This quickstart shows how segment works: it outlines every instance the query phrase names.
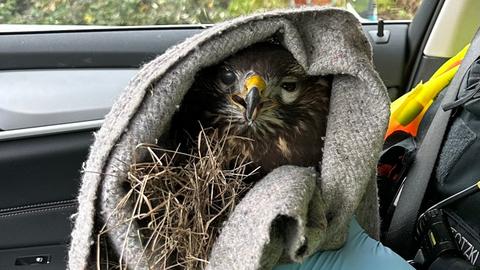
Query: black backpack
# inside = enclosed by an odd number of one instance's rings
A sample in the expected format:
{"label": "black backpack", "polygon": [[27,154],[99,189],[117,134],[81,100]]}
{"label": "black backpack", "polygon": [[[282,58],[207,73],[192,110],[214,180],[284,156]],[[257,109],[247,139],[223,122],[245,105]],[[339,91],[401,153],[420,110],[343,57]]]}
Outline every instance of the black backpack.
{"label": "black backpack", "polygon": [[[469,51],[450,86],[441,92],[422,120],[416,139],[401,132],[392,134],[386,142],[379,163],[379,176],[378,180],[380,203],[380,213],[383,218],[382,229],[384,233],[382,238],[388,246],[407,259],[412,259],[416,250],[420,249],[416,259],[419,269],[478,269],[472,266],[480,267],[480,191],[480,181],[480,38],[478,32]],[[443,128],[440,122],[438,114],[443,114]],[[428,145],[438,139],[438,147]],[[411,194],[398,194],[402,190]],[[458,262],[459,257],[464,262]],[[431,163],[430,167],[424,163]]]}

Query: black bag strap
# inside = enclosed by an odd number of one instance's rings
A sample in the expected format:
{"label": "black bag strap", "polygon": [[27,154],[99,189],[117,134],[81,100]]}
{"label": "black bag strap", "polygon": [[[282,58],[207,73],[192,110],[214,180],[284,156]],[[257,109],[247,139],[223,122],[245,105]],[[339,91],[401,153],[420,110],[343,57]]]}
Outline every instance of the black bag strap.
{"label": "black bag strap", "polygon": [[[451,114],[451,110],[444,110],[441,105],[437,111],[418,151],[415,159],[407,175],[391,221],[390,226],[385,238],[385,244],[390,247],[401,256],[405,258],[412,258],[416,251],[414,248],[414,239],[416,222],[423,199],[436,162]],[[446,90],[445,96],[442,101],[442,105],[452,103],[456,98],[463,78],[472,64],[480,55],[480,29],[476,34],[466,55],[463,60],[459,69]]]}

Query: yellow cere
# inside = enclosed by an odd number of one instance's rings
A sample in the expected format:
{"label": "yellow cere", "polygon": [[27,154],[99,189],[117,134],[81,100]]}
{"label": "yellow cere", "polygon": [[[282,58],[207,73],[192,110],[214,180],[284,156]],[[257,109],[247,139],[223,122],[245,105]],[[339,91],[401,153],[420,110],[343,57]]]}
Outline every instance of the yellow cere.
{"label": "yellow cere", "polygon": [[253,88],[253,87],[257,87],[257,88],[261,94],[266,88],[266,84],[263,78],[260,76],[256,74],[254,74],[246,79],[245,83],[245,87],[247,91]]}

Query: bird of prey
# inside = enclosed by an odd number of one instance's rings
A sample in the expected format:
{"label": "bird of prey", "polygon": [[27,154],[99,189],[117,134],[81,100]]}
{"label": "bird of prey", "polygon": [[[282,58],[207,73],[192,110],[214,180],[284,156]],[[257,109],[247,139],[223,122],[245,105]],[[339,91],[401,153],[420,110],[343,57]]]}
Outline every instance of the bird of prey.
{"label": "bird of prey", "polygon": [[182,107],[174,122],[180,123],[181,128],[195,135],[198,120],[205,127],[214,127],[235,137],[227,142],[226,150],[232,155],[241,155],[251,161],[254,167],[259,167],[261,176],[282,165],[316,166],[321,160],[328,113],[331,84],[331,76],[307,76],[305,71],[294,58],[291,53],[278,44],[265,42],[256,44],[238,52],[217,65],[206,68],[197,74],[193,85],[184,99]]}

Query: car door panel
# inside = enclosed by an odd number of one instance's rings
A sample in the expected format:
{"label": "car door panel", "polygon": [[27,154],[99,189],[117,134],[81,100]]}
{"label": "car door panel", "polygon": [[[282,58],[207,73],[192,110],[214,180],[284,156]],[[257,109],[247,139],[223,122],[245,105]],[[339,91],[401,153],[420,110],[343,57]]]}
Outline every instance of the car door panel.
{"label": "car door panel", "polygon": [[[138,69],[83,69],[47,69],[0,71],[0,96],[4,97],[0,101],[0,130],[15,130],[41,126],[45,126],[102,119],[109,110],[114,100]],[[4,137],[0,133],[0,138]]]}
{"label": "car door panel", "polygon": [[403,72],[405,69],[407,58],[407,37],[409,25],[409,22],[393,22],[384,24],[384,34],[390,36],[386,42],[376,42],[374,39],[378,32],[378,24],[367,24],[363,25],[364,31],[372,44],[374,64],[388,91],[392,100],[396,98],[403,92],[401,91],[404,78]]}
{"label": "car door panel", "polygon": [[0,141],[0,147],[1,151],[0,160],[1,181],[0,198],[0,211],[11,208],[68,200],[76,198],[79,185],[79,178],[81,166],[87,155],[89,146],[93,140],[92,131],[83,131],[5,141]]}
{"label": "car door panel", "polygon": [[0,269],[5,270],[33,269],[36,270],[66,270],[66,264],[67,250],[66,245],[46,245],[48,246],[36,247],[32,247],[8,249],[0,250]]}
{"label": "car door panel", "polygon": [[[30,269],[66,269],[66,251],[72,224],[70,218],[76,212],[77,204],[75,199],[78,192],[81,165],[85,159],[90,145],[93,140],[93,130],[74,132],[0,141],[0,169],[1,173],[0,206],[0,269]],[[34,258],[48,258],[48,263],[38,262]]]}
{"label": "car door panel", "polygon": [[25,32],[0,34],[0,70],[12,69],[53,68],[108,68],[137,67],[163,52],[169,47],[202,30],[205,26],[186,26],[176,27],[159,27],[151,29],[139,28],[130,28],[90,30],[82,30],[24,33]]}
{"label": "car door panel", "polygon": [[2,209],[0,213],[0,239],[3,239],[0,243],[0,250],[5,249],[19,248],[33,246],[47,246],[53,244],[64,243],[68,243],[68,236],[71,229],[70,217],[75,213],[76,207],[76,200],[65,200],[63,201],[55,201],[48,203],[41,203],[6,209]]}

